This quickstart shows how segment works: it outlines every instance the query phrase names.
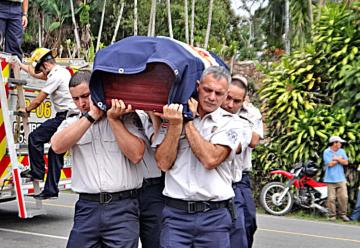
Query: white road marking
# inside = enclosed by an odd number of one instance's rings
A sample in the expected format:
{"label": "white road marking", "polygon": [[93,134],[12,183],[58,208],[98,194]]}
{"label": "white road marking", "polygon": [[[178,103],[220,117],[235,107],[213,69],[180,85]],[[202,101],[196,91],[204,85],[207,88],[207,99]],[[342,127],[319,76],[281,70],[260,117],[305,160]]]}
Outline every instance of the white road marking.
{"label": "white road marking", "polygon": [[14,233],[30,235],[35,236],[50,238],[65,240],[69,239],[67,238],[69,237],[59,236],[51,235],[39,233],[30,232],[17,230],[12,229],[0,228],[0,231]]}
{"label": "white road marking", "polygon": [[[69,208],[73,209],[76,207],[73,205],[65,205],[61,204],[49,203],[43,202],[42,204],[46,206],[51,206],[58,207]],[[32,201],[26,201],[26,203],[36,204],[36,202]]]}
{"label": "white road marking", "polygon": [[273,232],[278,233],[288,234],[302,236],[313,237],[318,238],[329,239],[334,240],[347,241],[358,243],[360,243],[360,240],[358,240],[343,238],[332,237],[317,235],[302,233],[293,232],[277,230],[270,229],[258,228],[259,231]]}

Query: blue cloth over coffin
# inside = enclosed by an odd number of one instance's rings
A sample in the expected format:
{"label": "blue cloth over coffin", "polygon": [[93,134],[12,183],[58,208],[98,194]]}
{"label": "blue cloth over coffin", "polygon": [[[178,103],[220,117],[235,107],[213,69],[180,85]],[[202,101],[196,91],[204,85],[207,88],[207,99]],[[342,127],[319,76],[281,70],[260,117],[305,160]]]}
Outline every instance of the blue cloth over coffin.
{"label": "blue cloth over coffin", "polygon": [[157,37],[131,36],[123,39],[101,50],[96,54],[90,84],[91,96],[94,104],[104,111],[109,107],[105,100],[104,90],[107,82],[104,79],[104,73],[108,73],[114,75],[125,75],[138,74],[142,72],[147,68],[148,64],[155,63],[163,63],[170,67],[174,75],[174,81],[169,92],[167,103],[179,103],[184,105],[184,115],[192,116],[187,104],[189,97],[197,97],[196,86],[196,81],[199,80],[204,69],[211,64],[224,66],[227,68],[226,64],[214,54],[208,53],[209,57],[212,62],[204,61],[201,57],[197,55],[196,49],[176,40],[165,37]]}

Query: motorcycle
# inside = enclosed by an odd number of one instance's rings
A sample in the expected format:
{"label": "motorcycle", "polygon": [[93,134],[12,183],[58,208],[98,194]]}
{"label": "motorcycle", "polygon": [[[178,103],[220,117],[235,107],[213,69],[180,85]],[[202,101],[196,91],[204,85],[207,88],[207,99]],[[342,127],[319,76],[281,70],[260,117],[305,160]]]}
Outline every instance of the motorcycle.
{"label": "motorcycle", "polygon": [[325,215],[328,211],[325,205],[327,197],[327,187],[326,183],[318,182],[312,179],[317,173],[319,169],[313,161],[307,161],[309,162],[295,164],[293,169],[290,172],[282,170],[277,170],[269,172],[272,175],[280,175],[288,179],[287,183],[275,182],[271,182],[265,185],[262,190],[260,196],[260,203],[264,210],[270,214],[279,216],[287,214],[292,208],[294,203],[306,209],[316,209]]}

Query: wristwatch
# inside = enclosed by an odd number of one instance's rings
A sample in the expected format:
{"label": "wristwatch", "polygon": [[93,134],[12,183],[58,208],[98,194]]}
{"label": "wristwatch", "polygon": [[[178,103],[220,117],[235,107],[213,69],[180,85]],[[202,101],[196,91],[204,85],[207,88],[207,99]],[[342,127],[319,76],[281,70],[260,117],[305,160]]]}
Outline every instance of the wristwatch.
{"label": "wristwatch", "polygon": [[90,112],[86,112],[83,114],[83,118],[84,116],[90,123],[94,123],[96,120],[88,113]]}

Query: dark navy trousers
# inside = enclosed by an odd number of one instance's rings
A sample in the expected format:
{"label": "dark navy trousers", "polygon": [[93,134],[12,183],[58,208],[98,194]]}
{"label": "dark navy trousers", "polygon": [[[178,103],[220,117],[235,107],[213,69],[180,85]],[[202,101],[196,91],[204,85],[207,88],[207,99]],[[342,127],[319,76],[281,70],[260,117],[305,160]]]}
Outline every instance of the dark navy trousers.
{"label": "dark navy trousers", "polygon": [[235,195],[234,199],[234,203],[236,211],[236,218],[233,222],[233,224],[230,233],[230,240],[231,248],[245,248],[249,247],[248,245],[248,241],[246,229],[245,224],[245,199],[240,188],[240,183],[236,183],[232,185],[234,190]]}
{"label": "dark navy trousers", "polygon": [[163,212],[162,227],[160,239],[160,247],[167,248],[226,248],[230,247],[230,241],[229,234],[232,224],[232,219],[229,210],[226,208],[222,208],[205,212],[191,213],[191,214],[179,209],[173,208],[165,205]]}
{"label": "dark navy trousers", "polygon": [[358,220],[356,221],[360,221],[360,191],[359,189],[357,196],[357,200],[356,205],[351,216],[351,219],[355,221]]}
{"label": "dark navy trousers", "polygon": [[160,237],[161,225],[162,213],[164,206],[165,201],[162,193],[164,186],[164,178],[157,178],[157,182],[144,180],[142,188],[138,191],[139,195],[138,198],[139,200],[140,216],[139,220],[140,224],[140,238],[143,248],[156,248],[160,247]]}
{"label": "dark navy trousers", "polygon": [[98,202],[83,200],[79,199],[76,204],[75,209],[74,224],[67,244],[67,248],[102,248],[106,247],[119,248],[138,248],[139,232],[139,204],[137,198],[126,198],[128,199],[117,200],[106,204],[102,204]]}
{"label": "dark navy trousers", "polygon": [[16,55],[22,60],[22,54],[21,45],[23,33],[22,24],[22,12],[21,3],[12,2],[8,1],[0,1],[0,50]]}
{"label": "dark navy trousers", "polygon": [[[46,121],[29,134],[28,142],[28,146],[31,170],[30,174],[36,179],[43,180],[45,172],[44,149],[44,144],[49,142],[51,138],[56,131],[59,126],[66,117],[66,112],[61,112],[56,114],[55,118],[50,119]],[[60,177],[61,173],[61,169],[64,163],[64,154],[56,154],[50,147],[48,153],[48,173],[47,178],[45,183],[44,192],[51,194],[58,194],[58,184]]]}
{"label": "dark navy trousers", "polygon": [[244,214],[245,218],[245,224],[247,235],[248,243],[248,247],[252,247],[254,234],[257,228],[256,219],[256,207],[251,188],[251,179],[249,175],[247,174],[243,174],[242,179],[240,182],[240,186],[241,192],[245,202]]}

